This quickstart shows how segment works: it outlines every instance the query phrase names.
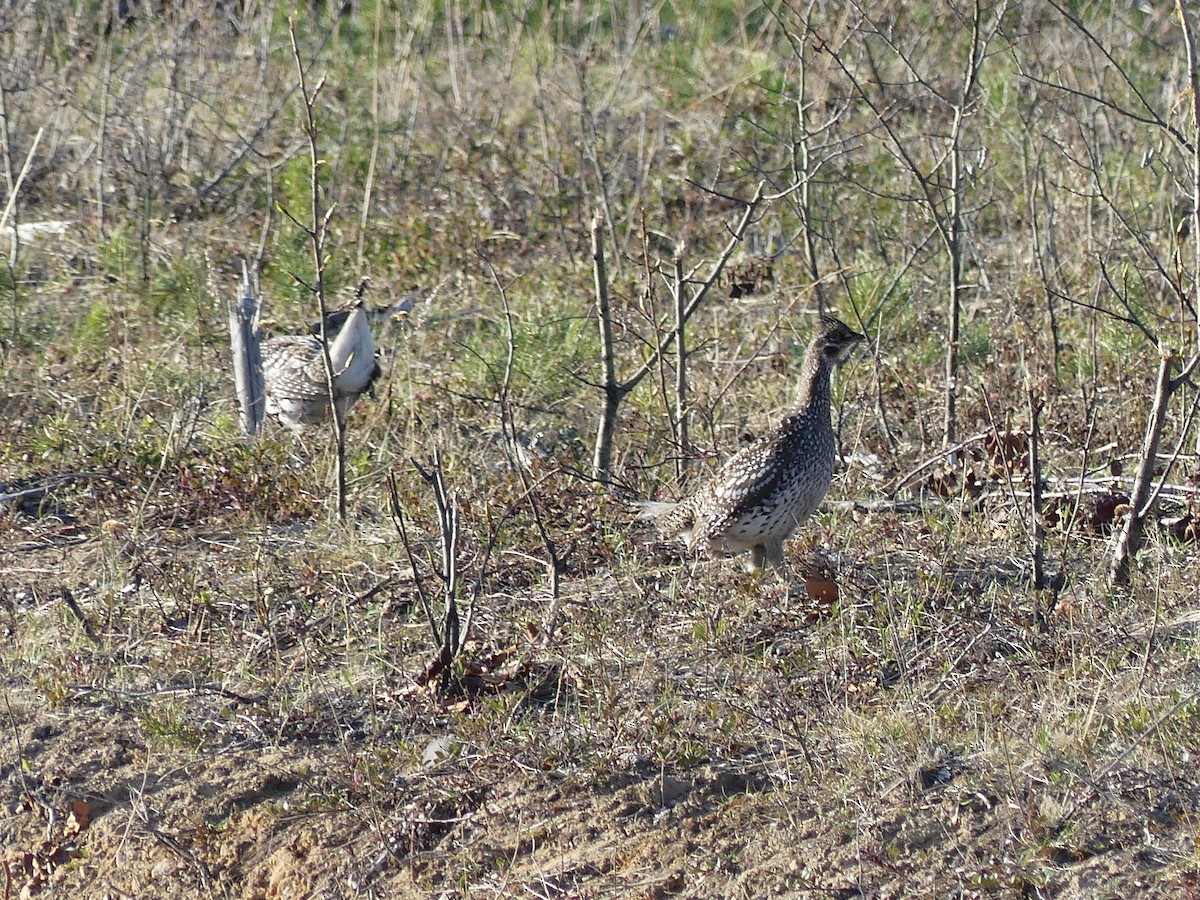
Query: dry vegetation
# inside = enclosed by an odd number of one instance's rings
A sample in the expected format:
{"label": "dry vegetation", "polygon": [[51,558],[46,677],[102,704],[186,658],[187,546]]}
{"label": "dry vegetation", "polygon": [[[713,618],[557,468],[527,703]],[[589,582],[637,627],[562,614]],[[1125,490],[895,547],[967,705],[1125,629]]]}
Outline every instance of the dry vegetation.
{"label": "dry vegetation", "polygon": [[[1195,896],[1200,889],[1197,389],[1183,374],[1197,350],[1200,158],[1188,23],[1164,4],[719,2],[572,4],[360,0],[300,10],[294,29],[315,106],[331,295],[369,275],[376,306],[413,295],[412,312],[378,333],[385,378],[348,417],[348,523],[335,523],[330,433],[238,435],[224,314],[244,258],[260,272],[269,318],[284,331],[311,319],[310,162],[287,18],[256,2],[16,3],[0,9],[0,194],[10,205],[0,270],[0,897]],[[725,562],[687,559],[634,524],[630,498],[675,494],[788,409],[812,311],[823,304],[869,335],[870,345],[836,380],[843,464],[826,508],[788,549],[793,567],[826,569],[809,598]],[[474,612],[461,654],[447,667],[431,631],[444,601],[433,491],[415,468],[435,455],[460,514],[457,604]],[[598,213],[618,379],[649,371],[620,401],[608,471],[593,468],[603,377],[590,226]],[[677,416],[674,252],[698,289],[761,183],[768,199],[686,328],[686,432]],[[1161,350],[1169,356],[1157,452],[1143,465]],[[1126,569],[1113,566],[1116,531],[1142,511],[1146,530]],[[1131,509],[1140,472],[1153,501]]]}

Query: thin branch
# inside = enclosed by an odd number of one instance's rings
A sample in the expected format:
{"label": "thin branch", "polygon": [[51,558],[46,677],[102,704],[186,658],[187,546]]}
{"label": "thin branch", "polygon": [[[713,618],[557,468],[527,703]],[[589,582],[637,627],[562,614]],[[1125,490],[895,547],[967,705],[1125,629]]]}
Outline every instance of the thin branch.
{"label": "thin branch", "polygon": [[44,128],[39,128],[36,133],[23,165],[8,199],[2,214],[0,214],[0,232],[5,228],[14,207],[23,182],[29,171],[34,157],[44,132]]}
{"label": "thin branch", "polygon": [[506,324],[507,352],[503,377],[498,389],[502,428],[505,433],[506,442],[510,444],[513,466],[522,484],[524,496],[528,498],[532,516],[547,557],[546,562],[552,601],[556,601],[560,594],[560,577],[562,562],[559,557],[557,545],[551,536],[547,527],[527,470],[518,456],[518,442],[514,418],[511,411],[510,395],[516,340],[512,313],[506,290],[488,257],[479,254],[488,269],[500,296]]}
{"label": "thin branch", "polygon": [[311,242],[316,280],[312,288],[318,303],[320,330],[319,334],[336,452],[336,475],[337,515],[339,522],[346,522],[345,422],[336,401],[333,367],[327,330],[327,308],[324,283],[325,256],[324,247],[328,224],[333,211],[332,206],[322,214],[321,209],[320,169],[324,163],[319,153],[317,129],[314,116],[315,103],[325,83],[324,76],[319,80],[314,90],[310,93],[296,35],[294,17],[289,17],[289,32],[305,116],[304,125],[310,152],[310,165],[311,227],[303,227]]}

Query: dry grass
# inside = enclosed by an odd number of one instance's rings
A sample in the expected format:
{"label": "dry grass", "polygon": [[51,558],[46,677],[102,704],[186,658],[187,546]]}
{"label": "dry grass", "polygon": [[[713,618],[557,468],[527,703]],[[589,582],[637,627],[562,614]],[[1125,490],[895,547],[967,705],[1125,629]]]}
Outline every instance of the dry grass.
{"label": "dry grass", "polygon": [[[1170,491],[1127,589],[1104,581],[1113,521],[1135,464],[1158,356],[1141,331],[1094,308],[1135,316],[1186,355],[1194,339],[1193,272],[1173,241],[1188,159],[1157,127],[1119,113],[1139,108],[1129,85],[1066,18],[1021,7],[1005,14],[965,131],[969,160],[958,432],[972,441],[940,460],[946,258],[896,145],[936,166],[953,84],[912,81],[963,48],[947,8],[880,11],[895,45],[818,12],[806,43],[795,10],[590,8],[518,16],[478,3],[447,20],[440,5],[357,5],[297,23],[317,80],[334,289],[371,275],[376,305],[415,292],[414,310],[378,336],[385,379],[349,416],[349,526],[331,525],[329,435],[238,437],[225,356],[224,305],[242,258],[260,256],[269,316],[283,329],[313,318],[304,239],[277,210],[311,203],[285,23],[264,10],[182,3],[121,23],[30,7],[1,14],[7,158],[15,176],[39,124],[49,123],[16,205],[17,223],[68,221],[65,233],[26,238],[0,277],[0,492],[47,487],[0,507],[0,775],[6,895],[185,896],[1193,896],[1200,887],[1197,668],[1196,456],[1186,387],[1167,418]],[[806,597],[720,561],[688,559],[636,525],[628,499],[675,492],[668,370],[650,378],[622,405],[611,485],[591,478],[599,361],[587,234],[594,208],[605,211],[621,364],[632,366],[653,346],[670,301],[660,287],[647,299],[643,239],[657,260],[686,238],[689,264],[715,257],[739,211],[721,196],[786,188],[797,175],[799,46],[806,48],[812,191],[775,202],[751,231],[756,246],[787,245],[759,294],[713,298],[689,326],[696,478],[787,409],[816,297],[800,224],[810,222],[825,298],[873,343],[837,380],[843,468],[827,505],[788,549],[797,572],[816,561],[832,574],[837,596]],[[460,568],[472,582],[496,533],[470,640],[443,684],[414,579],[430,579],[438,542],[431,495],[410,464],[437,451],[461,508]],[[1087,22],[1165,119],[1189,135],[1176,25],[1131,11]],[[1048,587],[1032,586],[1024,435],[1030,390],[1043,399]],[[414,573],[389,513],[386,477],[394,472],[419,568]],[[537,511],[561,559],[561,595],[553,598]],[[848,70],[888,109],[890,136],[853,88]],[[487,265],[494,266],[513,310],[512,370],[503,306]],[[838,34],[841,68],[818,41]]]}

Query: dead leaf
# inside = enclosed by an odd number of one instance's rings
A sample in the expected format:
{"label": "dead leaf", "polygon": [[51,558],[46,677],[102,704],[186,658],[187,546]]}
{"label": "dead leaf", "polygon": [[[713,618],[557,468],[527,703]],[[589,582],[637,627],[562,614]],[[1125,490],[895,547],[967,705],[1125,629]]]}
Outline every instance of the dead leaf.
{"label": "dead leaf", "polygon": [[991,466],[990,474],[994,477],[1003,477],[1007,474],[1028,473],[1030,460],[1029,449],[1029,435],[1022,431],[1005,431],[986,435],[984,442],[984,448]]}
{"label": "dead leaf", "polygon": [[817,576],[810,576],[806,581],[806,588],[809,598],[823,605],[831,605],[837,602],[838,596],[838,583],[834,580]]}
{"label": "dead leaf", "polygon": [[76,799],[70,802],[70,810],[64,828],[64,835],[68,837],[79,834],[87,828],[90,823],[91,811],[89,805],[82,800]]}

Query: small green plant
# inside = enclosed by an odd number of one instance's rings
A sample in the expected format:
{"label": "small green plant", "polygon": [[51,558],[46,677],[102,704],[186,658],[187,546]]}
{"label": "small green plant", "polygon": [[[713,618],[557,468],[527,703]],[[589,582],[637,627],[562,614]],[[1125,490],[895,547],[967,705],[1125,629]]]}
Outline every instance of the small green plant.
{"label": "small green plant", "polygon": [[92,358],[104,356],[111,343],[114,320],[108,301],[101,299],[97,299],[92,302],[84,316],[80,320],[75,330],[74,341],[78,353]]}

